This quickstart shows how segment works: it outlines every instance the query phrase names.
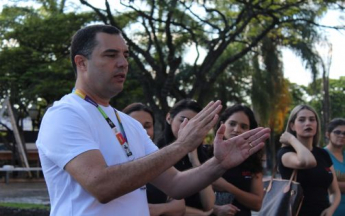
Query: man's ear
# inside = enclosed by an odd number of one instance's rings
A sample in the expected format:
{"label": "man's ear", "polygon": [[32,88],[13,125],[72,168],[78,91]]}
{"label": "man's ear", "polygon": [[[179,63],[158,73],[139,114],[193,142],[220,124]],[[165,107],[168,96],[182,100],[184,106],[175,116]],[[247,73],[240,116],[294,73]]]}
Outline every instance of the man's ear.
{"label": "man's ear", "polygon": [[75,55],[74,60],[77,68],[77,72],[79,68],[80,71],[86,71],[87,69],[86,61],[87,59],[85,56],[81,55]]}
{"label": "man's ear", "polygon": [[172,120],[170,114],[171,113],[167,113],[166,118],[166,122],[170,125]]}

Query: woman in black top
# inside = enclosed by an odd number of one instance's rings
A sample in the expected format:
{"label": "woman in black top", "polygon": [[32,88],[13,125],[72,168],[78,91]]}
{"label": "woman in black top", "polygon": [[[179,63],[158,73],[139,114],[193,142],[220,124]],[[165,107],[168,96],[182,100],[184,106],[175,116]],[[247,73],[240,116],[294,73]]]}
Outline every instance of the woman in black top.
{"label": "woman in black top", "polygon": [[[258,211],[260,210],[263,198],[262,169],[263,171],[261,160],[262,156],[262,152],[260,151],[251,156],[241,164],[226,171],[220,179],[213,183],[213,186],[217,194],[216,199],[216,203],[213,214],[218,216],[222,215],[251,216],[251,210]],[[224,139],[229,139],[250,130],[258,127],[258,125],[253,112],[249,107],[238,104],[228,108],[223,111],[219,118],[218,124],[216,126],[216,131],[223,123],[225,126],[225,130]],[[229,198],[223,202],[219,202],[221,197],[233,197],[232,203]]]}
{"label": "woman in black top", "polygon": [[[151,184],[146,184],[147,199],[148,199],[150,215],[153,216],[163,215],[168,216],[183,216],[185,212],[185,204],[184,200],[177,200],[167,197],[167,195]],[[153,140],[154,136],[154,127],[155,119],[152,110],[147,106],[141,103],[132,103],[123,109],[123,112],[140,122],[152,140]]]}
{"label": "woman in black top", "polygon": [[[194,117],[197,113],[201,111],[200,105],[196,102],[187,98],[176,103],[166,116],[166,121],[164,130],[162,135],[158,141],[157,144],[159,148],[163,148],[164,146],[168,145],[177,139],[180,126],[184,119],[187,118],[188,120]],[[186,215],[196,215],[200,216],[205,215],[210,215],[214,204],[215,198],[214,191],[210,185],[197,193],[185,198],[186,208]],[[183,171],[198,166],[207,160],[207,156],[200,145],[198,148],[191,152],[173,166],[180,171]]]}
{"label": "woman in black top", "polygon": [[332,216],[340,201],[340,193],[331,159],[327,152],[323,149],[318,147],[320,126],[319,119],[314,109],[306,105],[299,105],[292,110],[287,124],[286,131],[281,136],[280,141],[283,145],[277,154],[278,168],[283,179],[289,179],[294,169],[298,169],[297,176],[297,180],[302,186],[304,194],[304,198],[299,215],[302,216]]}

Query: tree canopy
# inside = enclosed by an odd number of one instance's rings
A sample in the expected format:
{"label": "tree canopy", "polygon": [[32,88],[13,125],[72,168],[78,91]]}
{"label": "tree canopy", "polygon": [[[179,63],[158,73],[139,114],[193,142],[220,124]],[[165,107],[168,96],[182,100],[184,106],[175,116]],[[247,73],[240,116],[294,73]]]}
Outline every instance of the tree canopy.
{"label": "tree canopy", "polygon": [[27,107],[31,103],[37,103],[37,97],[47,101],[43,104],[50,104],[68,92],[70,92],[73,87],[75,80],[69,58],[69,45],[71,37],[76,30],[97,18],[91,12],[85,12],[76,14],[72,12],[66,13],[63,11],[64,5],[62,0],[60,5],[53,1],[43,1],[42,6],[38,8],[14,6],[10,7],[5,6],[0,15],[0,89],[1,99],[9,95],[13,105],[17,103],[24,118]]}
{"label": "tree canopy", "polygon": [[[113,6],[111,1],[104,0],[104,6],[94,5],[85,0],[80,0],[80,4],[76,3],[78,7],[83,6],[90,9],[86,11],[67,7],[68,0],[40,0],[35,2],[39,7],[22,7],[17,5],[4,8],[0,15],[0,92],[2,98],[9,95],[14,103],[26,105],[36,98],[43,98],[49,104],[72,90],[74,77],[69,60],[69,49],[70,39],[74,32],[83,26],[98,22],[115,26],[123,31],[123,36],[131,49],[130,70],[124,92],[111,101],[120,109],[129,103],[139,101],[151,105],[156,115],[158,123],[162,124],[172,102],[185,98],[194,98],[202,105],[211,100],[220,99],[226,104],[240,103],[251,104],[264,125],[281,129],[284,117],[288,111],[287,107],[292,103],[294,98],[289,93],[289,83],[284,80],[280,50],[283,46],[294,50],[305,62],[315,76],[319,73],[317,64],[321,59],[313,46],[323,36],[318,29],[325,26],[318,25],[319,20],[330,8],[342,10],[344,1],[300,1],[296,0],[252,1],[233,0],[225,1],[158,1],[154,0],[142,1],[120,1],[121,9]],[[343,26],[332,26],[328,28],[343,29]]]}
{"label": "tree canopy", "polygon": [[[283,46],[291,48],[302,57],[315,76],[318,72],[317,64],[319,57],[314,48],[314,43],[321,37],[317,30],[319,18],[326,12],[329,7],[339,7],[336,1],[235,1],[153,1],[121,1],[121,5],[127,9],[123,11],[113,10],[109,2],[105,1],[105,8],[101,9],[96,7],[84,0],[80,0],[81,3],[91,8],[105,24],[110,24],[123,30],[123,36],[131,48],[133,59],[139,69],[130,73],[136,73],[145,93],[145,99],[162,117],[169,110],[169,99],[194,98],[202,104],[220,97],[226,95],[222,100],[233,102],[249,102],[243,98],[250,97],[258,89],[249,90],[250,86],[243,85],[251,80],[256,72],[255,68],[267,71],[267,75],[258,79],[259,85],[267,90],[262,93],[271,96],[276,93],[280,96],[283,89],[278,83],[283,83],[282,70],[271,68],[279,65],[281,61],[280,57],[270,58],[274,55],[268,52],[264,53],[265,41],[270,41],[271,46],[279,53],[279,49]],[[194,50],[195,57],[185,55],[188,50]],[[222,91],[215,91],[220,84],[225,82]],[[256,67],[251,59],[256,57],[259,61]],[[234,66],[242,60],[241,66]],[[234,83],[241,83],[239,89]],[[264,57],[268,61],[260,61]],[[271,82],[275,82],[274,89]],[[277,73],[273,73],[274,69]]]}

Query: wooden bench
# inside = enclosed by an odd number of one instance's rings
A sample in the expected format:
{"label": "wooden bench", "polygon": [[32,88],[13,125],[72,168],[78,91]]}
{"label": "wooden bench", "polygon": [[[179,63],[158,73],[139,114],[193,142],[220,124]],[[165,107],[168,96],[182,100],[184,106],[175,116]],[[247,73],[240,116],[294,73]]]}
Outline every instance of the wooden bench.
{"label": "wooden bench", "polygon": [[[12,151],[6,150],[1,150],[0,153],[0,160],[12,160],[13,158]],[[38,161],[39,159],[38,151],[32,150],[28,150],[27,152],[27,156],[29,161]]]}
{"label": "wooden bench", "polygon": [[5,179],[5,183],[8,184],[9,180],[9,174],[12,172],[21,172],[25,171],[23,172],[36,171],[42,171],[42,168],[40,167],[28,167],[30,168],[22,167],[9,167],[5,166],[2,168],[0,168],[0,172],[6,172]]}
{"label": "wooden bench", "polygon": [[[36,165],[33,166],[39,166],[39,157],[38,150],[35,144],[36,143],[26,143],[27,157],[28,161],[35,162],[36,162]],[[0,150],[0,161],[9,161],[13,159],[13,155],[12,151],[8,150]]]}

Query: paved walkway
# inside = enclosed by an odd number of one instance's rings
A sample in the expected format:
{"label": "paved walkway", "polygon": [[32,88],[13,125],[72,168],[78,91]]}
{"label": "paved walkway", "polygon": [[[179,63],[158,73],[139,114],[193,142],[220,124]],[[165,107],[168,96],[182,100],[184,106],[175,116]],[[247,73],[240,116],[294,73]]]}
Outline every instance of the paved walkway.
{"label": "paved walkway", "polygon": [[11,181],[7,184],[4,183],[4,181],[1,181],[0,186],[0,204],[1,202],[24,203],[41,204],[48,205],[49,203],[49,197],[46,185],[44,181],[42,180],[36,180],[38,179],[31,181]]}
{"label": "paved walkway", "polygon": [[[7,184],[4,183],[3,179],[0,179],[0,203],[6,202],[17,203],[25,203],[40,204],[49,205],[49,197],[46,185],[44,180],[25,181],[17,181],[15,182],[11,181]],[[252,212],[252,216],[256,216],[259,214],[256,212]]]}

